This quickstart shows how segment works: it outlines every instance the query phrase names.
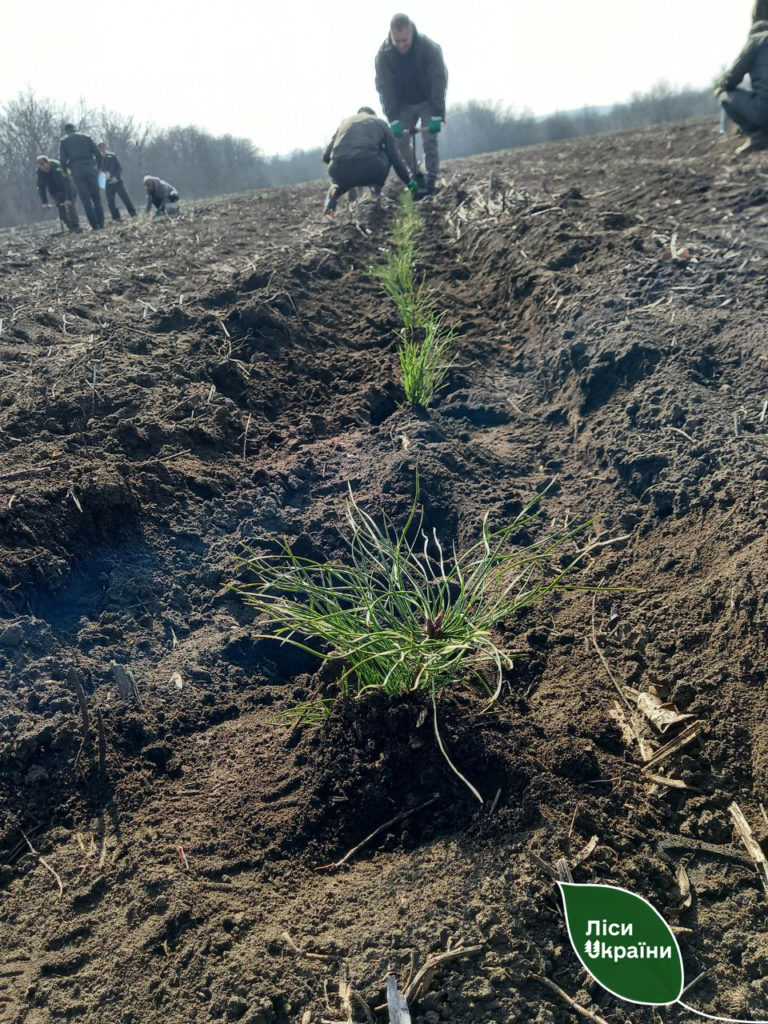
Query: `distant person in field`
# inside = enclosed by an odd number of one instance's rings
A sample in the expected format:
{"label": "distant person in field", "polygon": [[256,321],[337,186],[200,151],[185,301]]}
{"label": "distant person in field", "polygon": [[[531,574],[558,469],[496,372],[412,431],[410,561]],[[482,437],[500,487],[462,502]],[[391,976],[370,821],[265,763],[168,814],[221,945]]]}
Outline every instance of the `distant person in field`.
{"label": "distant person in field", "polygon": [[439,167],[438,135],[445,120],[445,98],[447,83],[447,73],[440,46],[417,32],[416,27],[406,14],[396,14],[391,21],[389,35],[378,51],[375,61],[375,83],[385,115],[389,121],[392,134],[397,138],[401,155],[415,177],[418,173],[408,134],[415,131],[419,122],[425,131],[422,135],[426,169],[426,190],[429,195],[435,193]]}
{"label": "distant person in field", "polygon": [[136,217],[137,213],[122,181],[122,168],[118,157],[107,149],[106,143],[100,142],[97,147],[102,158],[102,168],[106,175],[106,198],[112,220],[120,220],[121,216],[116,203],[116,196],[120,197],[130,217]]}
{"label": "distant person in field", "polygon": [[399,153],[387,122],[376,117],[375,113],[370,107],[361,107],[356,114],[343,120],[334,134],[323,155],[323,161],[328,164],[331,183],[325,201],[324,210],[327,215],[333,216],[338,199],[345,193],[356,187],[370,187],[377,196],[381,190],[392,167],[404,183],[415,193],[418,187]]}
{"label": "distant person in field", "polygon": [[179,193],[172,185],[157,176],[145,175],[143,179],[147,195],[146,206],[146,212],[149,213],[154,205],[156,217],[164,214],[173,215],[177,214],[179,209]]}
{"label": "distant person in field", "polygon": [[62,168],[59,162],[41,154],[37,159],[37,186],[41,202],[44,209],[50,208],[49,197],[57,207],[62,224],[72,233],[81,233],[78,216],[75,208],[76,192],[73,184],[70,178]]}
{"label": "distant person in field", "polygon": [[60,161],[62,168],[70,174],[80,196],[87,219],[92,229],[101,229],[104,225],[104,214],[98,182],[98,173],[101,169],[101,154],[91,138],[83,133],[77,131],[73,124],[64,124],[64,136],[60,143]]}
{"label": "distant person in field", "polygon": [[[768,0],[756,0],[753,10],[753,23],[746,45],[730,70],[717,85],[715,91],[723,109],[731,120],[751,138],[735,152],[746,152],[768,148]],[[738,88],[739,84],[748,73],[751,80],[751,89]]]}

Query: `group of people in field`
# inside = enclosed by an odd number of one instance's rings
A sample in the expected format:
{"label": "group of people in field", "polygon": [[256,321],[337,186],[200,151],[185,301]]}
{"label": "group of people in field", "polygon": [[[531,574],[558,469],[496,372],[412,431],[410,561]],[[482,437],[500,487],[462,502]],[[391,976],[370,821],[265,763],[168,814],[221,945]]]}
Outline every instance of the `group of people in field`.
{"label": "group of people in field", "polygon": [[[378,195],[391,168],[416,196],[435,194],[439,169],[438,136],[445,121],[447,74],[440,47],[418,31],[408,15],[398,14],[391,19],[389,35],[378,51],[375,61],[375,83],[387,122],[378,118],[370,107],[361,107],[356,114],[343,120],[324,153],[331,180],[324,206],[326,213],[332,217],[340,196],[359,187],[369,187]],[[752,27],[745,47],[732,67],[716,85],[715,92],[724,112],[748,138],[736,151],[742,153],[768,148],[768,0],[754,0]],[[416,162],[414,138],[416,133],[422,135],[426,175],[422,175]],[[750,78],[750,88],[740,87],[747,74]]]}
{"label": "group of people in field", "polygon": [[[105,218],[101,196],[102,184],[112,220],[122,219],[116,200],[121,199],[130,218],[137,215],[122,178],[122,168],[118,157],[108,150],[104,141],[96,145],[90,136],[77,130],[74,124],[68,123],[63,126],[64,134],[59,147],[59,161],[42,154],[37,159],[37,188],[43,208],[57,207],[63,227],[73,233],[80,233],[81,229],[76,208],[76,200],[79,195],[87,220],[93,230],[104,228]],[[178,212],[179,195],[176,189],[161,178],[147,174],[144,178],[147,213],[154,207],[157,215],[172,215]]]}
{"label": "group of people in field", "polygon": [[[380,118],[367,105],[342,121],[323,154],[331,181],[323,204],[326,215],[333,217],[340,196],[368,186],[378,196],[392,168],[416,198],[436,194],[439,166],[438,136],[445,122],[447,71],[440,46],[419,31],[407,15],[400,13],[391,18],[389,34],[375,56],[375,84],[386,120]],[[49,207],[48,197],[58,208],[62,222],[72,233],[81,231],[74,203],[78,194],[92,229],[103,228],[104,218],[99,177],[101,173],[108,206],[113,221],[121,218],[115,201],[119,196],[131,218],[137,214],[124,185],[119,158],[68,123],[61,141],[58,161],[43,155],[38,158],[37,184],[43,207]],[[738,59],[714,88],[723,110],[747,138],[736,152],[749,152],[768,148],[768,0],[755,0],[750,35]],[[179,192],[165,180],[148,174],[144,176],[147,213],[154,206],[157,216],[178,212]],[[423,174],[416,158],[416,136],[421,135],[425,166]],[[749,75],[751,88],[744,88],[741,83]]]}
{"label": "group of people in field", "polygon": [[[439,168],[438,136],[445,121],[447,72],[440,46],[418,31],[408,15],[400,13],[391,18],[389,34],[375,56],[375,84],[387,121],[380,119],[370,107],[363,107],[340,123],[322,157],[329,166],[330,185],[324,203],[325,214],[333,216],[339,197],[357,188],[370,187],[378,195],[392,167],[415,197],[436,193]],[[416,160],[416,134],[422,137],[425,173],[421,172]]]}

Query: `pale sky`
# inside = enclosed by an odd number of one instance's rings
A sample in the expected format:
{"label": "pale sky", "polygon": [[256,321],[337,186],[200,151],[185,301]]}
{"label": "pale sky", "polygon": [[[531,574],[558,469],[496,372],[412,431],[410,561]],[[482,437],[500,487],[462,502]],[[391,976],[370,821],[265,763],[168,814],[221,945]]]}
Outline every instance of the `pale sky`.
{"label": "pale sky", "polygon": [[121,0],[0,0],[4,43],[0,66],[0,104],[31,86],[37,95],[74,107],[79,99],[161,127],[190,123],[211,132],[250,138],[266,155],[325,144],[342,118],[365,104],[380,109],[374,86],[374,56],[387,34],[390,17],[399,10],[409,15],[419,30],[441,45],[449,74],[447,105],[477,99],[539,114],[622,101],[664,79],[676,86],[707,87],[723,65],[731,65],[746,40],[753,0],[524,0],[476,0],[467,4],[433,0],[404,0],[401,8],[358,0],[314,0],[154,0],[144,4]]}

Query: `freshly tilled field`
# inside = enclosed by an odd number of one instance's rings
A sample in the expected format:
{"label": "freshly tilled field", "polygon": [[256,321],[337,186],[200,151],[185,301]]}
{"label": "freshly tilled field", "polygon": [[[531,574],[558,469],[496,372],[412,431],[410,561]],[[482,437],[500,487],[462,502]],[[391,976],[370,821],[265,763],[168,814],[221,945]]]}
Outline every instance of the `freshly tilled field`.
{"label": "freshly tilled field", "polygon": [[[565,857],[576,881],[610,882],[647,897],[677,930],[688,981],[705,972],[685,1000],[711,1014],[758,1020],[768,1013],[767,893],[733,829],[729,805],[738,803],[759,842],[767,836],[766,624],[768,155],[737,161],[711,124],[694,123],[478,157],[447,164],[443,191],[420,205],[419,268],[459,333],[456,366],[429,410],[405,406],[398,378],[395,311],[368,270],[388,244],[396,203],[366,198],[323,221],[321,184],[185,205],[178,221],[125,223],[70,239],[45,226],[1,235],[0,297],[0,1019],[13,1023],[186,1024],[225,1020],[262,1024],[349,1019],[338,985],[343,970],[377,1022],[385,1021],[385,979],[463,942],[480,950],[440,964],[429,988],[411,1000],[415,1024],[564,1024],[578,1013],[533,974],[547,977],[604,1022],[692,1021],[689,1013],[623,1004],[588,979],[569,945],[553,874]],[[449,770],[436,745],[425,697],[341,702],[320,728],[299,727],[280,713],[315,695],[334,693],[334,674],[308,653],[261,638],[251,612],[232,591],[244,545],[270,553],[284,536],[302,557],[342,557],[347,487],[366,511],[405,521],[418,477],[425,527],[461,549],[477,540],[484,515],[501,527],[542,490],[540,530],[585,521],[584,542],[595,546],[571,581],[584,589],[560,594],[505,625],[499,639],[520,653],[492,710],[480,688],[462,682],[440,697],[441,733],[453,760],[485,797],[481,807]],[[695,717],[662,733],[637,708],[648,693]],[[632,728],[655,750],[694,721],[694,739],[647,769]],[[392,822],[336,871],[327,868],[386,822]],[[351,996],[352,1019],[366,1020],[362,1002]],[[681,867],[693,896],[684,906]]]}

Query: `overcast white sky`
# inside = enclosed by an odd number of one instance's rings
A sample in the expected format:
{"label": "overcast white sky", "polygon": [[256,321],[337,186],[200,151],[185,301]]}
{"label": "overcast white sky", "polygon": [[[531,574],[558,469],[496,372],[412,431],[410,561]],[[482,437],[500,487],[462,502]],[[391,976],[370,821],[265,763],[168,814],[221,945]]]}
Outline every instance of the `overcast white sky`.
{"label": "overcast white sky", "polygon": [[365,104],[380,109],[374,87],[373,57],[387,34],[390,17],[400,9],[442,47],[449,74],[448,104],[485,99],[537,114],[622,101],[664,79],[675,85],[708,86],[721,67],[734,61],[749,31],[752,0],[504,0],[451,3],[444,0],[403,0],[404,7],[349,0],[310,3],[293,0],[156,0],[144,4],[121,0],[0,0],[4,42],[0,65],[0,103],[31,86],[37,94],[74,107],[81,96],[89,105],[107,108],[162,127],[192,123],[211,132],[251,138],[268,155],[325,144],[341,118]]}

